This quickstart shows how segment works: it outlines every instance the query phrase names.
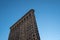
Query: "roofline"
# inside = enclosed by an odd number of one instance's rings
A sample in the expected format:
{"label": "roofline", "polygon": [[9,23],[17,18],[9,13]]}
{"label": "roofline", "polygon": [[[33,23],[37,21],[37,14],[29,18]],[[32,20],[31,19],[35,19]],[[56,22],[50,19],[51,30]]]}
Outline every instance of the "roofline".
{"label": "roofline", "polygon": [[10,29],[16,24],[23,18],[30,12],[33,11],[34,13],[34,9],[31,9],[23,16],[16,22],[10,27]]}

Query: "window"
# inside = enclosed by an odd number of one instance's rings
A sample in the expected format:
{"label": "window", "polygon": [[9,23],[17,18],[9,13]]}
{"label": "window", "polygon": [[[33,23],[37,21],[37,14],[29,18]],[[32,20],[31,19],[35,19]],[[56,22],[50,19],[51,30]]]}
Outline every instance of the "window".
{"label": "window", "polygon": [[21,26],[23,23],[23,19],[21,22]]}
{"label": "window", "polygon": [[22,22],[23,24],[23,19]]}
{"label": "window", "polygon": [[28,40],[28,39],[27,38],[27,40]]}
{"label": "window", "polygon": [[32,39],[35,40],[35,38]]}
{"label": "window", "polygon": [[27,27],[27,31],[28,31],[32,30],[33,26],[32,28],[32,25],[31,25]]}
{"label": "window", "polygon": [[28,19],[28,15],[26,18]]}
{"label": "window", "polygon": [[31,17],[31,14],[28,15]]}
{"label": "window", "polygon": [[35,36],[33,33],[33,38]]}
{"label": "window", "polygon": [[19,22],[19,26],[21,23],[22,22]]}
{"label": "window", "polygon": [[26,20],[24,17],[24,22]]}

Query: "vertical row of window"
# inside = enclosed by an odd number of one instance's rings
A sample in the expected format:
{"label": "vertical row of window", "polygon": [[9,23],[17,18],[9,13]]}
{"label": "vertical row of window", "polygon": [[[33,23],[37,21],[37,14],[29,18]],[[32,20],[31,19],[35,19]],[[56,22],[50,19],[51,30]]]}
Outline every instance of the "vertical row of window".
{"label": "vertical row of window", "polygon": [[[11,35],[10,36],[11,36],[11,40],[18,40],[19,39],[19,28],[16,26],[13,29],[11,29]],[[12,35],[12,36],[11,35]]]}
{"label": "vertical row of window", "polygon": [[[32,29],[34,29],[33,25],[29,25],[31,26],[27,27],[27,29],[28,35],[27,33],[28,37],[27,40],[38,40],[34,37],[38,35],[32,31],[35,31]],[[32,38],[32,36],[33,36],[33,37]]]}
{"label": "vertical row of window", "polygon": [[[35,40],[39,40],[39,37],[37,27],[34,28],[32,24],[31,26],[27,27],[27,31],[30,33],[27,34],[29,34],[29,38],[26,40],[32,40],[30,39]],[[33,38],[31,37],[30,37],[32,34]],[[35,29],[36,30],[31,30],[31,29]],[[33,32],[34,31],[36,32]],[[36,37],[36,38],[35,39],[35,37]]]}

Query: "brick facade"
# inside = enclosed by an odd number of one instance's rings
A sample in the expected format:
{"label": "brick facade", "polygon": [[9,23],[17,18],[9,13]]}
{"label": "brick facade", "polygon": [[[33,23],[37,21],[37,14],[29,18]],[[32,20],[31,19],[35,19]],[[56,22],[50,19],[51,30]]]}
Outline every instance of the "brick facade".
{"label": "brick facade", "polygon": [[20,19],[13,25],[10,27],[10,32],[8,40],[40,40],[40,39],[37,26],[35,18],[34,11],[32,8],[29,12],[28,12]]}

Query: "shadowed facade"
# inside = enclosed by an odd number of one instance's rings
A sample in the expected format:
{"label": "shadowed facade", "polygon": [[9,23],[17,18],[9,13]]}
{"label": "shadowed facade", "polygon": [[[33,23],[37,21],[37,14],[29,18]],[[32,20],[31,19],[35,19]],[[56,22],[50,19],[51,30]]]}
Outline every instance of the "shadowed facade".
{"label": "shadowed facade", "polygon": [[13,25],[10,27],[10,32],[8,40],[40,40],[40,36],[39,35],[37,26],[35,17],[34,12],[34,10],[32,9],[29,11],[20,19]]}

